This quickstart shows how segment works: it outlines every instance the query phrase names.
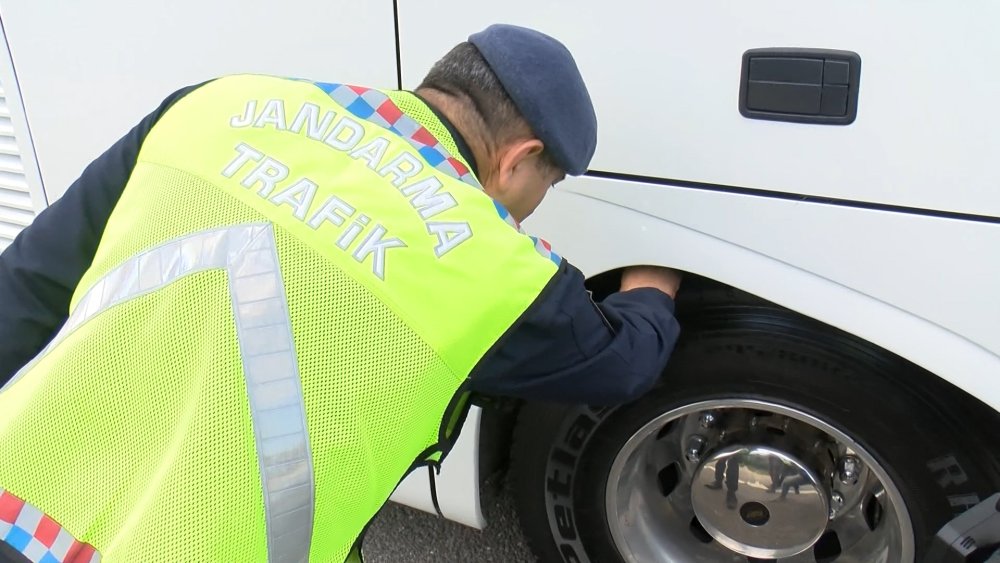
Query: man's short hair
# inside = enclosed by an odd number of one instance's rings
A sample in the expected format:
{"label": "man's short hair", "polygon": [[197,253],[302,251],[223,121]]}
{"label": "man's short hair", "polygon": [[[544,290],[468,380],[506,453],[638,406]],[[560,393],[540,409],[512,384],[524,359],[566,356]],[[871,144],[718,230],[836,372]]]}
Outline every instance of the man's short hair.
{"label": "man's short hair", "polygon": [[[490,150],[509,142],[533,136],[530,127],[495,74],[477,48],[469,42],[463,42],[454,47],[432,67],[418,88],[437,90],[463,102],[467,109],[473,112],[494,145]],[[543,164],[559,169],[545,150],[542,155]]]}

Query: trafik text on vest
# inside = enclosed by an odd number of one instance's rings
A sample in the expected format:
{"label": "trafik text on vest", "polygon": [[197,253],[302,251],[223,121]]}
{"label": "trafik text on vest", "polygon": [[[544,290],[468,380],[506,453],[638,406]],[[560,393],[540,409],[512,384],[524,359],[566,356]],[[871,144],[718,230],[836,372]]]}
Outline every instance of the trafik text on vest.
{"label": "trafik text on vest", "polygon": [[[270,99],[257,112],[258,100],[248,100],[243,115],[233,116],[228,123],[234,128],[254,127],[258,128],[271,127],[277,130],[300,134],[304,131],[307,137],[366,164],[375,179],[390,183],[409,203],[425,224],[428,235],[435,238],[434,253],[439,259],[473,236],[468,222],[431,220],[437,215],[458,205],[454,197],[443,189],[443,184],[431,169],[426,171],[422,159],[410,151],[403,151],[387,162],[382,162],[391,142],[386,136],[378,136],[359,146],[367,131],[364,125],[346,115],[337,116],[334,110],[322,111],[318,105],[306,101],[297,109],[289,127],[287,123],[284,100]],[[350,221],[333,243],[360,263],[372,258],[372,272],[380,281],[385,279],[386,262],[389,250],[408,247],[407,243],[393,236],[381,222],[357,211],[355,206],[333,194],[320,201],[314,201],[319,185],[309,178],[295,175],[286,164],[243,141],[234,146],[236,155],[220,172],[226,178],[240,177],[240,184],[276,206],[287,205],[295,218],[315,230],[326,222],[341,228]]]}

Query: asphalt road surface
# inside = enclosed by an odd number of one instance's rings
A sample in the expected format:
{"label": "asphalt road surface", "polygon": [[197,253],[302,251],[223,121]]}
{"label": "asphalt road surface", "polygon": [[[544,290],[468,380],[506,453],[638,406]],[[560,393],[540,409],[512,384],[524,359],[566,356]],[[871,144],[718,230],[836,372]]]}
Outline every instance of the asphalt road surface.
{"label": "asphalt road surface", "polygon": [[390,503],[380,512],[366,535],[364,553],[366,563],[430,563],[453,562],[514,563],[535,561],[525,543],[519,527],[511,498],[505,488],[498,490],[484,487],[482,500],[484,513],[488,523],[485,530],[479,531],[421,511]]}

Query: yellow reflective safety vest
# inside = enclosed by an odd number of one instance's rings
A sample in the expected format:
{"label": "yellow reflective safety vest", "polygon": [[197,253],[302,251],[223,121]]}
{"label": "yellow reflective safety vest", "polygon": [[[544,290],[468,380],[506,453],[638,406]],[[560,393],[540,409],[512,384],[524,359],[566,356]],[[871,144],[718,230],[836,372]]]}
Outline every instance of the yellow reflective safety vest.
{"label": "yellow reflective safety vest", "polygon": [[0,539],[38,560],[71,561],[343,561],[356,556],[360,534],[407,471],[445,454],[462,409],[465,383],[475,365],[534,301],[557,271],[559,260],[544,244],[521,233],[506,212],[482,191],[440,120],[413,94],[244,74],[215,80],[182,98],[160,118],[143,143],[134,171],[107,225],[94,260],[73,296],[69,319],[50,345],[0,391]]}

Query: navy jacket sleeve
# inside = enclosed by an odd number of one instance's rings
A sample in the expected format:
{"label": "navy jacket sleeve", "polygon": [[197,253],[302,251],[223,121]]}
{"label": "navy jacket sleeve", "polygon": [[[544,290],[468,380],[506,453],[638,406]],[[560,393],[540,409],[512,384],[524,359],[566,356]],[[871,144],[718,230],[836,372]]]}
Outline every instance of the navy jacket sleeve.
{"label": "navy jacket sleeve", "polygon": [[0,387],[48,343],[67,318],[70,300],[77,285],[92,261],[106,224],[134,168],[140,147],[150,129],[164,112],[176,101],[199,86],[192,86],[176,92],[96,160],[91,163],[60,199],[43,211],[0,256]]}
{"label": "navy jacket sleeve", "polygon": [[559,271],[535,303],[481,361],[472,375],[471,390],[482,394],[509,396],[533,400],[605,405],[622,403],[636,398],[653,386],[665,366],[679,335],[679,326],[674,316],[674,302],[668,295],[656,289],[644,288],[613,294],[597,305],[586,290],[582,273],[564,261]]}

